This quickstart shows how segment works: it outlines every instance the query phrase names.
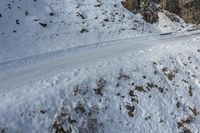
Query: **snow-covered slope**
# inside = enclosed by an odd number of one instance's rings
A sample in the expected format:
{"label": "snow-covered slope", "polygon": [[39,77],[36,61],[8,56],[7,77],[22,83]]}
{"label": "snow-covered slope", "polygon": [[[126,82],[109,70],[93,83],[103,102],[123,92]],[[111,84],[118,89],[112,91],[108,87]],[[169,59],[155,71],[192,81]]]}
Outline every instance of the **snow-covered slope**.
{"label": "snow-covered slope", "polygon": [[182,24],[178,24],[171,22],[170,26],[159,22],[159,27],[146,23],[139,14],[133,14],[122,7],[120,0],[67,0],[63,1],[51,0],[1,0],[0,5],[0,15],[1,13],[0,22],[0,62],[21,58],[23,57],[36,55],[56,50],[64,49],[99,42],[118,39],[129,38],[151,34],[157,34],[164,31],[175,31],[181,29]]}
{"label": "snow-covered slope", "polygon": [[200,120],[199,116],[200,104],[200,74],[199,70],[200,62],[200,39],[199,34],[193,35],[189,33],[175,33],[171,35],[163,36],[159,36],[160,33],[165,32],[184,30],[187,25],[182,21],[179,23],[172,22],[161,13],[159,15],[160,19],[158,23],[152,25],[145,22],[140,15],[131,13],[122,7],[119,0],[21,0],[1,0],[0,5],[0,123],[0,133],[105,133],[195,133],[199,133],[200,129]]}
{"label": "snow-covered slope", "polygon": [[[140,15],[135,15],[127,11],[121,6],[120,1],[110,0],[109,1],[105,0],[98,2],[99,1],[89,0],[86,1],[82,0],[70,0],[66,1],[48,0],[33,0],[29,1],[25,0],[8,0],[2,0],[0,3],[0,11],[1,15],[0,20],[0,33],[1,31],[0,40],[0,47],[1,45],[0,54],[0,62],[4,61],[47,52],[56,50],[66,48],[88,44],[100,41],[113,40],[123,38],[133,37],[143,34],[148,34],[152,32],[156,33],[154,26],[149,25],[142,20]],[[39,24],[44,24],[43,26]]]}
{"label": "snow-covered slope", "polygon": [[0,98],[0,127],[0,131],[10,133],[15,132],[50,133],[48,132],[75,133],[108,133],[112,132],[121,133],[130,133],[134,132],[139,133],[160,132],[165,133],[190,132],[198,133],[200,125],[199,120],[199,113],[200,107],[199,100],[199,81],[199,67],[200,49],[199,45],[200,41],[199,36],[194,37],[172,42],[161,42],[157,45],[130,52],[123,55],[95,61],[69,69],[66,69],[61,72],[54,70],[54,76],[48,77],[44,77],[38,81],[30,82],[24,85],[1,93]]}
{"label": "snow-covered slope", "polygon": [[158,23],[156,25],[159,30],[163,32],[174,32],[178,31],[183,32],[183,31],[188,29],[189,28],[194,26],[191,24],[186,24],[180,17],[176,16],[178,18],[180,22],[171,21],[171,19],[167,17],[164,13],[169,14],[169,12],[165,11],[161,12],[158,13],[159,19]]}

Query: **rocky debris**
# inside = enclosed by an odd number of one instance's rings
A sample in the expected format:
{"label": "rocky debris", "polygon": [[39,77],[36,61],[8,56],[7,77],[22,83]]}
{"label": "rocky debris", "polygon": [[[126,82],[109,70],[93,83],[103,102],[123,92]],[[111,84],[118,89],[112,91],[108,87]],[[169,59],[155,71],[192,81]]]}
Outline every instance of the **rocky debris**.
{"label": "rocky debris", "polygon": [[180,20],[176,15],[176,14],[164,11],[163,12],[171,21],[176,22],[180,22]]}
{"label": "rocky debris", "polygon": [[187,125],[191,124],[194,120],[195,119],[191,116],[187,116],[186,118],[181,119],[181,121],[177,122],[178,128],[181,128],[182,129],[182,133],[192,133],[191,130],[186,127]]}
{"label": "rocky debris", "polygon": [[135,107],[133,106],[127,105],[125,106],[128,112],[128,114],[130,117],[134,117],[133,111],[134,113]]}
{"label": "rocky debris", "polygon": [[103,96],[102,90],[104,89],[106,84],[106,80],[105,80],[102,78],[100,78],[97,82],[96,88],[94,88],[94,91],[96,95],[100,95]]}
{"label": "rocky debris", "polygon": [[84,28],[83,27],[80,31],[80,33],[88,32],[88,30]]}

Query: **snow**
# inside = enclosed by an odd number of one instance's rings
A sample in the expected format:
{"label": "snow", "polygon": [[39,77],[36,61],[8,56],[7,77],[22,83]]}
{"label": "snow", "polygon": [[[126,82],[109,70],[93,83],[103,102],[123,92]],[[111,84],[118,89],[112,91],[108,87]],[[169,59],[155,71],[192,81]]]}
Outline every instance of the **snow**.
{"label": "snow", "polygon": [[[122,7],[120,0],[103,0],[99,1],[89,0],[86,1],[82,0],[70,0],[66,1],[48,0],[33,0],[29,1],[25,0],[2,0],[0,4],[0,12],[2,16],[0,19],[0,48],[0,62],[3,62],[26,57],[59,50],[100,42],[143,36],[151,34],[158,34],[169,30],[174,31],[180,27],[180,25],[173,25],[174,29],[160,28],[164,25],[161,24],[159,28],[155,25],[151,25],[143,20],[141,15],[131,13]],[[41,26],[40,23],[48,25],[45,27]],[[170,22],[165,17],[164,21]]]}
{"label": "snow", "polygon": [[177,18],[181,21],[179,22],[174,22],[170,20],[171,19],[167,17],[163,12],[159,12],[158,14],[159,18],[159,21],[156,25],[158,28],[159,29],[162,31],[169,32],[176,32],[178,31],[183,32],[183,31],[188,29],[192,27],[194,25],[190,24],[186,24],[181,18],[177,16]]}
{"label": "snow", "polygon": [[61,71],[64,69],[70,69],[82,64],[92,61],[96,60],[100,60],[106,58],[118,56],[128,52],[131,52],[139,50],[140,53],[144,53],[143,49],[150,48],[153,46],[158,46],[162,48],[166,45],[159,45],[159,43],[170,42],[168,41],[174,42],[185,39],[185,37],[192,38],[200,34],[195,32],[193,33],[191,32],[188,34],[181,35],[177,34],[170,35],[160,36],[153,36],[143,39],[145,38],[129,39],[100,43],[93,45],[89,45],[86,47],[77,48],[69,51],[68,50],[58,51],[51,53],[44,54],[31,57],[24,58],[20,60],[16,60],[8,62],[2,63],[0,65],[0,72],[2,73],[0,76],[0,87],[3,88],[2,91],[16,87],[27,83],[40,77],[40,80],[46,76],[50,76],[56,69],[56,72]]}
{"label": "snow", "polygon": [[[70,130],[77,132],[130,132],[180,132],[186,128],[192,132],[197,132],[199,125],[199,116],[194,114],[193,109],[199,110],[200,106],[198,101],[199,99],[199,66],[200,48],[198,44],[200,41],[199,36],[194,36],[188,39],[175,41],[177,45],[172,45],[171,42],[162,42],[161,45],[141,48],[143,52],[138,50],[121,55],[104,59],[89,62],[70,69],[67,68],[60,72],[55,70],[56,74],[22,85],[15,89],[9,90],[1,94],[0,100],[5,102],[0,102],[0,122],[1,128],[9,132],[14,132],[18,131],[23,132],[52,132],[59,129],[55,128],[61,124],[65,131]],[[178,128],[178,123],[189,117],[192,117],[191,123],[187,123]],[[134,106],[134,112],[129,112],[130,107]],[[101,91],[94,91],[100,88]]]}
{"label": "snow", "polygon": [[[159,13],[160,19],[158,23],[152,25],[145,22],[140,15],[131,13],[122,7],[119,0],[103,0],[99,1],[87,0],[70,0],[66,1],[48,0],[35,0],[31,1],[21,0],[2,0],[0,4],[0,34],[0,118],[0,133],[11,133],[15,132],[24,133],[54,133],[58,132],[65,133],[134,133],[168,133],[187,132],[198,133],[200,130],[200,123],[199,114],[200,106],[199,102],[200,74],[199,70],[200,62],[200,42],[199,31],[185,32],[188,28],[183,21],[179,23],[172,22],[161,13]],[[167,35],[159,35],[168,32],[174,33]],[[43,27],[45,23],[48,27]],[[39,23],[43,23],[42,27]]]}
{"label": "snow", "polygon": [[[156,33],[156,29],[151,25],[146,23],[142,20],[140,15],[135,15],[127,11],[121,6],[120,1],[118,2],[114,0],[106,1],[102,1],[102,5],[95,7],[95,5],[99,5],[100,3],[92,0],[84,1],[76,1],[72,0],[66,1],[44,0],[36,1],[28,1],[24,0],[11,2],[12,1],[3,0],[0,4],[0,13],[3,15],[0,19],[0,25],[4,25],[0,27],[1,34],[0,37],[1,42],[0,43],[1,49],[0,54],[0,62],[11,60],[34,55],[48,52],[56,50],[69,48],[87,44],[89,44],[109,40],[113,40],[118,39],[139,36],[149,34],[150,31]],[[43,23],[47,24],[47,27],[43,27],[38,23]],[[80,31],[85,28],[88,31],[81,33]],[[19,24],[16,23],[16,20],[19,20]],[[48,14],[53,13],[53,16]],[[25,13],[28,12],[28,15]]]}

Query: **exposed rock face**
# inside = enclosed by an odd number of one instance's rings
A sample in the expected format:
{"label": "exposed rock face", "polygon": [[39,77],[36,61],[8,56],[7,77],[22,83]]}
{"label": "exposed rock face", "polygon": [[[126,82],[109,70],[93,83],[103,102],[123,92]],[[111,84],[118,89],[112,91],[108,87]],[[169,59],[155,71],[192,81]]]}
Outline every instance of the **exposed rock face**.
{"label": "exposed rock face", "polygon": [[148,22],[152,23],[156,22],[158,17],[157,12],[158,8],[156,7],[154,3],[156,3],[160,5],[161,7],[162,8],[169,11],[169,12],[174,13],[178,15],[183,18],[186,22],[197,24],[200,24],[200,0],[126,0],[122,2],[123,6],[125,7],[129,10],[133,12],[139,12],[143,15],[145,20]]}
{"label": "exposed rock face", "polygon": [[187,22],[198,24],[200,24],[200,0],[156,0],[154,1],[161,5],[161,7],[171,12],[175,13],[181,17]]}
{"label": "exposed rock face", "polygon": [[122,5],[130,11],[138,10],[139,5],[139,1],[137,0],[124,0],[126,1],[122,1]]}
{"label": "exposed rock face", "polygon": [[134,13],[138,13],[137,12],[141,13],[146,21],[150,23],[154,23],[158,21],[158,12],[157,14],[158,9],[155,4],[154,2],[146,0],[126,0],[121,2],[123,6],[129,10],[130,11]]}

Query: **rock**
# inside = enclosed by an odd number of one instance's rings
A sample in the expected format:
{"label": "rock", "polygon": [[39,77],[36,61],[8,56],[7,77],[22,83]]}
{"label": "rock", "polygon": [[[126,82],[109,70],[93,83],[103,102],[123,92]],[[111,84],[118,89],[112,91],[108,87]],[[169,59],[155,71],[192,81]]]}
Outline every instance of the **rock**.
{"label": "rock", "polygon": [[154,23],[158,21],[158,9],[154,3],[154,2],[147,0],[126,0],[121,2],[123,6],[127,9],[132,12],[136,13],[140,12],[144,19],[145,20],[150,23]]}
{"label": "rock", "polygon": [[158,18],[158,8],[155,4],[155,3],[160,5],[161,8],[166,10],[170,12],[171,13],[164,14],[167,16],[173,21],[177,22],[181,21],[175,16],[175,14],[178,15],[186,21],[184,22],[196,24],[200,24],[200,0],[125,0],[121,2],[124,7],[130,11],[136,13],[141,13],[144,17],[144,19],[148,22],[153,23],[157,22]]}
{"label": "rock", "polygon": [[141,6],[140,11],[141,15],[143,15],[144,20],[150,23],[156,23],[158,20],[158,10],[159,10],[154,3],[146,1],[142,3]]}
{"label": "rock", "polygon": [[99,124],[97,120],[98,119],[92,118],[88,118],[88,120],[84,123],[82,127],[80,127],[79,132],[80,133],[99,133],[100,127],[99,129]]}
{"label": "rock", "polygon": [[158,14],[157,13],[150,10],[146,10],[148,11],[144,12],[143,16],[145,21],[149,22],[150,23],[156,23],[158,20]]}
{"label": "rock", "polygon": [[163,12],[170,20],[176,22],[180,22],[180,19],[177,17],[178,16],[173,13],[167,12]]}
{"label": "rock", "polygon": [[43,27],[47,27],[47,24],[45,23],[39,22],[39,24]]}
{"label": "rock", "polygon": [[138,10],[139,8],[139,0],[126,0],[121,2],[123,6],[129,10],[130,11]]}
{"label": "rock", "polygon": [[160,6],[164,9],[169,11],[178,15],[185,20],[185,22],[196,24],[200,24],[200,0],[153,0],[157,3],[161,5]]}

